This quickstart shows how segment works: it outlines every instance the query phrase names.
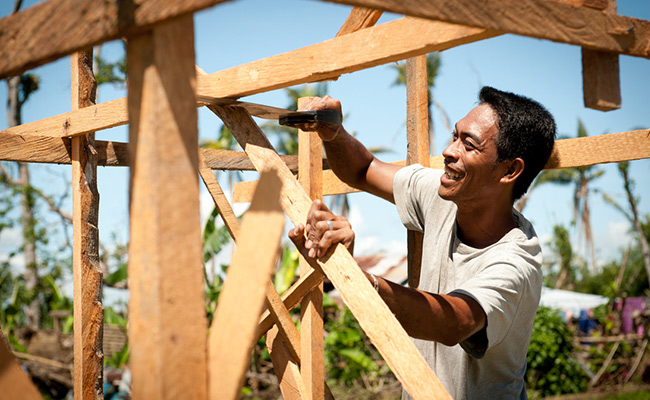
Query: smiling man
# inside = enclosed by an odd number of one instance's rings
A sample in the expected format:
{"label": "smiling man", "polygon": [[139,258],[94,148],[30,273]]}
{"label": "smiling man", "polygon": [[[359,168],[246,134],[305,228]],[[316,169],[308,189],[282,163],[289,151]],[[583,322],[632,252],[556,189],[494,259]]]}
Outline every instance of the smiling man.
{"label": "smiling man", "polygon": [[[526,399],[524,380],[527,352],[542,285],[540,244],[531,224],[513,208],[514,201],[523,195],[547,161],[553,149],[556,128],[553,118],[543,106],[527,98],[484,86],[479,95],[480,104],[456,124],[451,143],[443,152],[445,163],[444,171],[414,165],[403,167],[381,162],[341,127],[316,124],[300,127],[305,130],[316,130],[323,140],[329,163],[338,177],[349,185],[369,192],[395,203],[402,221],[407,228],[424,231],[423,257],[419,288],[407,288],[367,274],[369,279],[411,337],[420,351],[454,399]],[[352,251],[354,233],[347,219],[331,213],[319,200],[312,205],[305,227],[299,225],[289,233],[292,238],[306,238],[305,244],[312,257],[321,257],[333,245],[340,242]],[[332,109],[341,111],[341,103],[327,96],[311,99],[304,104],[304,109]]]}

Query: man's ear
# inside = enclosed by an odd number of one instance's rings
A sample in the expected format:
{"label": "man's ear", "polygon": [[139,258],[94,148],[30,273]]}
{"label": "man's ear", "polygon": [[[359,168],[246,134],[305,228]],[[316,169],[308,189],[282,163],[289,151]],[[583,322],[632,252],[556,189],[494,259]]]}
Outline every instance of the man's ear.
{"label": "man's ear", "polygon": [[510,183],[514,183],[515,181],[523,172],[525,164],[522,158],[517,158],[513,160],[507,161],[508,166],[506,171],[500,180],[500,182],[506,184]]}

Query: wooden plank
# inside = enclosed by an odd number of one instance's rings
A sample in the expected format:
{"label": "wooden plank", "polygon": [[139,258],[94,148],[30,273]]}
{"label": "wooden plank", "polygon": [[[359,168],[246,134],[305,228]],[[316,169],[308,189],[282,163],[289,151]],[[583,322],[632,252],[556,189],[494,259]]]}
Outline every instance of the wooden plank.
{"label": "wooden plank", "polygon": [[195,71],[192,15],[158,26],[151,34],[131,38],[127,45],[127,75],[129,80],[130,150],[131,167],[130,204],[129,284],[130,293],[129,314],[130,365],[133,376],[133,398],[148,399],[207,398],[207,323],[205,308],[200,221],[199,213],[197,113],[194,100]]}
{"label": "wooden plank", "polygon": [[[0,135],[0,160],[9,161],[61,164],[71,164],[71,138],[56,138],[37,136]],[[203,148],[199,150],[209,169],[220,170],[255,171],[254,167],[244,152],[238,151]],[[95,141],[95,148],[98,166],[128,166],[128,143],[105,141]],[[298,172],[298,156],[280,155],[282,159],[293,172]],[[327,161],[323,159],[323,168],[329,168]]]}
{"label": "wooden plank", "polygon": [[410,18],[403,18],[296,50],[221,71],[199,78],[198,83],[198,93],[205,96],[222,97],[239,97],[299,84],[333,78],[348,73],[434,51],[439,51],[499,35],[499,32]]}
{"label": "wooden plank", "polygon": [[[324,257],[311,267],[321,268],[337,289],[352,312],[408,393],[416,399],[442,399],[450,398],[446,391],[390,310],[375,291],[348,251],[343,246],[337,245]],[[312,201],[273,150],[259,128],[248,114],[243,110],[232,107],[215,107],[217,113],[228,127],[261,173],[270,170],[276,171],[283,182],[281,205],[289,217],[296,224],[305,222]]]}
{"label": "wooden plank", "polygon": [[[73,256],[74,358],[74,387],[75,399],[103,399],[103,309],[102,298],[103,276],[99,261],[99,234],[98,229],[99,195],[97,188],[97,154],[94,148],[94,132],[71,139],[73,223]],[[97,84],[92,71],[93,53],[89,51],[71,54],[71,106],[73,110],[89,106],[95,102]]]}
{"label": "wooden plank", "polygon": [[[286,291],[281,297],[281,298],[286,309],[290,310],[297,306],[300,302],[302,298],[321,282],[323,278],[322,272],[317,270],[312,270],[303,276]],[[274,318],[271,312],[268,310],[261,315],[258,326],[256,336],[259,338],[263,336],[274,324]]]}
{"label": "wooden plank", "polygon": [[0,329],[0,390],[3,400],[42,400],[41,395],[27,374],[16,360],[4,334]]}
{"label": "wooden plank", "polygon": [[[323,383],[325,378],[324,362],[323,309],[323,286],[322,282],[301,300],[301,374],[305,387],[305,396],[309,399],[324,399]],[[299,130],[298,136],[299,142],[299,162],[298,181],[312,200],[322,199],[322,143],[317,132],[308,132]],[[312,269],[304,259],[300,259],[299,264],[301,276],[306,274]],[[298,103],[298,109],[302,107],[307,98],[299,98]]]}
{"label": "wooden plank", "polygon": [[583,95],[585,107],[605,111],[615,110],[621,108],[621,97],[619,67],[619,55],[614,53],[607,52],[583,48],[581,52],[582,58]]}
{"label": "wooden plank", "polygon": [[251,207],[244,216],[238,247],[227,271],[227,278],[222,289],[209,336],[208,348],[210,372],[210,397],[216,399],[236,399],[240,397],[246,370],[250,362],[250,353],[256,341],[255,335],[256,321],[261,311],[268,282],[278,259],[278,250],[284,226],[284,214],[279,203],[281,182],[275,173],[267,171],[261,175],[260,183]]}
{"label": "wooden plank", "polygon": [[[235,98],[289,86],[332,78],[340,75],[434,51],[438,51],[496,36],[498,32],[410,18],[403,18],[324,42],[200,77],[197,95],[210,97]],[[79,135],[125,124],[128,120],[126,98],[121,98],[94,106],[6,129],[0,132],[0,136],[5,134],[65,137]],[[350,47],[357,50],[353,53],[349,52]],[[198,101],[196,106],[204,104]]]}
{"label": "wooden plank", "polygon": [[360,7],[354,7],[343,25],[336,34],[336,37],[342,36],[363,29],[374,26],[384,12],[376,10]]}
{"label": "wooden plank", "polygon": [[278,328],[277,326],[270,329],[266,336],[267,347],[273,364],[273,368],[278,380],[283,399],[288,400],[296,400],[309,399],[305,394],[305,387],[300,374],[299,365],[294,356],[288,348],[286,341],[280,340],[278,333]]}
{"label": "wooden plank", "polygon": [[[429,167],[429,154],[430,150],[429,135],[430,130],[429,123],[428,93],[427,62],[426,55],[421,55],[407,60],[406,65],[407,101],[407,165],[419,163],[425,167]],[[410,288],[418,288],[420,279],[424,233],[407,229],[407,261],[408,281]]]}
{"label": "wooden plank", "polygon": [[[581,49],[582,60],[583,98],[585,107],[591,108],[603,111],[609,111],[621,108],[620,74],[619,69],[619,54],[584,48]],[[586,6],[599,9],[611,14],[615,16],[617,7],[616,0],[609,0],[595,1],[593,0],[584,4]]]}
{"label": "wooden plank", "polygon": [[54,0],[42,2],[16,14],[0,19],[0,78],[17,75],[24,71],[103,42],[148,31],[161,22],[178,16],[187,15],[219,3],[225,0],[145,0],[133,1]]}
{"label": "wooden plank", "polygon": [[[544,169],[552,169],[569,168],[608,163],[615,163],[650,158],[650,129],[640,130],[600,135],[581,138],[564,139],[556,141],[554,150]],[[331,170],[323,171],[323,184],[324,196],[339,194],[360,192],[360,190],[352,188],[338,179]],[[233,202],[250,202],[257,181],[238,182],[234,186]],[[429,157],[430,168],[443,169],[445,164],[442,156]],[[394,164],[405,165],[405,161],[398,161]]]}
{"label": "wooden plank", "polygon": [[458,0],[451,2],[444,0],[430,0],[423,2],[416,0],[325,0],[332,2],[376,9],[423,18],[500,31],[576,45],[592,49],[647,58],[650,58],[650,47],[646,45],[650,40],[650,21],[618,15],[607,15],[598,10],[588,7],[582,7],[545,0]]}

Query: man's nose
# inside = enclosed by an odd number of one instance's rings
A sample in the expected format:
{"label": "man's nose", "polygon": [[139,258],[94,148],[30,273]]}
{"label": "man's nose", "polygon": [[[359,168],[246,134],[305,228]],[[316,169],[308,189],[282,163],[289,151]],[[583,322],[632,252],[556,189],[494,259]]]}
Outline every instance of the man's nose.
{"label": "man's nose", "polygon": [[445,159],[454,159],[452,160],[458,159],[459,150],[457,144],[460,140],[452,140],[452,142],[443,150],[442,154]]}

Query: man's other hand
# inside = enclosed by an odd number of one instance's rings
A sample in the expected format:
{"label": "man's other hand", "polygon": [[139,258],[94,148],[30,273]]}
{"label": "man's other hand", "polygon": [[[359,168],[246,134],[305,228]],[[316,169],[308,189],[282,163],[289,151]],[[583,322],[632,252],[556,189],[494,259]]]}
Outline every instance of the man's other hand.
{"label": "man's other hand", "polygon": [[348,250],[352,255],[353,251],[355,235],[348,220],[341,216],[337,216],[330,211],[321,200],[315,200],[310,209],[305,226],[299,224],[289,232],[289,236],[292,240],[297,241],[305,240],[304,243],[310,257],[315,258],[320,258],[334,245],[341,242]]}

